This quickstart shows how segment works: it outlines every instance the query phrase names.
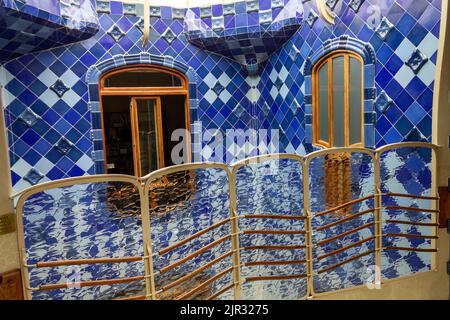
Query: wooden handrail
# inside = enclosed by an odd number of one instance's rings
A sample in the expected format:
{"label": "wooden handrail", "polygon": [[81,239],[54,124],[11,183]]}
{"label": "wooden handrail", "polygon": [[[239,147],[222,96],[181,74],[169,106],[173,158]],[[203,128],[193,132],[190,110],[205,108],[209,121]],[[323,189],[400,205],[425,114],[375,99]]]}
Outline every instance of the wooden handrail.
{"label": "wooden handrail", "polygon": [[231,220],[230,218],[226,218],[226,219],[220,221],[196,233],[180,241],[161,250],[160,249],[158,254],[163,255],[179,247],[208,232],[223,225]]}
{"label": "wooden handrail", "polygon": [[146,296],[144,295],[138,295],[134,296],[131,296],[118,298],[112,299],[114,300],[123,301],[128,300],[132,301],[130,300],[145,300]]}
{"label": "wooden handrail", "polygon": [[300,230],[246,230],[242,232],[244,233],[242,234],[304,234],[302,235],[306,234],[306,231]]}
{"label": "wooden handrail", "polygon": [[403,237],[408,238],[425,239],[438,239],[438,236],[425,235],[411,234],[393,233],[391,234],[385,234],[386,237]]}
{"label": "wooden handrail", "polygon": [[192,253],[181,259],[180,259],[173,263],[167,266],[160,269],[160,274],[162,274],[166,273],[176,267],[191,259],[200,254],[210,249],[219,244],[231,239],[231,235],[228,235],[212,242],[200,249]]}
{"label": "wooden handrail", "polygon": [[365,252],[352,257],[348,259],[321,270],[318,271],[318,274],[321,274],[325,272],[329,271],[338,267],[345,264],[363,257],[367,255],[375,253],[375,250],[372,250]]}
{"label": "wooden handrail", "polygon": [[408,211],[423,212],[434,213],[438,213],[439,211],[440,210],[429,209],[417,208],[413,207],[397,206],[384,206],[383,209],[392,210],[401,210]]}
{"label": "wooden handrail", "polygon": [[345,251],[354,247],[373,240],[377,237],[373,236],[368,238],[367,238],[353,243],[349,245],[333,251],[327,253],[322,255],[317,258],[319,260],[321,260],[328,257]]}
{"label": "wooden handrail", "polygon": [[319,246],[332,242],[338,239],[349,235],[357,232],[364,229],[375,225],[375,223],[373,222],[371,222],[354,229],[348,231],[335,236],[330,238],[328,238],[319,242],[318,243]]}
{"label": "wooden handrail", "polygon": [[210,278],[191,290],[177,297],[176,300],[184,300],[189,297],[191,296],[206,286],[216,281],[227,274],[233,271],[233,267],[230,267],[226,269],[217,274]]}
{"label": "wooden handrail", "polygon": [[257,245],[255,246],[247,246],[241,248],[244,250],[291,250],[306,249],[306,245]]}
{"label": "wooden handrail", "polygon": [[142,261],[144,257],[138,256],[133,257],[113,258],[101,258],[85,259],[63,260],[56,261],[40,262],[36,263],[36,267],[39,268],[56,267],[61,266],[80,265],[103,264],[121,263]]}
{"label": "wooden handrail", "polygon": [[317,217],[331,213],[344,208],[367,200],[372,199],[376,196],[374,195],[370,195],[365,197],[353,200],[338,206],[331,209],[328,209],[325,211],[320,212],[315,214],[316,218]]}
{"label": "wooden handrail", "polygon": [[416,222],[409,221],[391,220],[387,220],[384,222],[389,223],[401,224],[412,225],[423,226],[438,227],[439,225],[438,223],[434,223]]}
{"label": "wooden handrail", "polygon": [[256,261],[246,262],[245,261],[244,266],[251,266],[270,265],[286,265],[301,264],[305,264],[306,262],[306,260],[287,260],[283,261]]}
{"label": "wooden handrail", "polygon": [[215,264],[223,260],[228,257],[229,257],[234,253],[232,252],[228,252],[213,260],[194,271],[181,277],[169,284],[162,287],[162,291],[166,291],[176,286],[177,286],[185,281],[190,279],[194,277],[203,271],[209,268]]}
{"label": "wooden handrail", "polygon": [[391,246],[387,246],[382,249],[389,250],[407,251],[425,252],[437,252],[437,249],[433,249],[417,248],[399,247]]}
{"label": "wooden handrail", "polygon": [[298,215],[291,215],[293,216],[286,215],[282,215],[264,214],[247,214],[242,216],[247,219],[271,219],[290,220],[306,220],[306,216]]}
{"label": "wooden handrail", "polygon": [[85,281],[69,283],[53,284],[49,284],[40,286],[37,290],[43,291],[63,289],[74,287],[79,287],[100,286],[116,284],[143,280],[146,278],[143,276],[137,276],[133,277],[124,278],[116,279],[107,279],[101,280]]}
{"label": "wooden handrail", "polygon": [[209,297],[205,300],[213,300],[234,287],[234,283],[231,283]]}
{"label": "wooden handrail", "polygon": [[331,223],[317,228],[317,231],[320,231],[337,225],[354,219],[367,214],[370,213],[372,213],[376,210],[374,209],[369,209],[347,217],[336,221]]}
{"label": "wooden handrail", "polygon": [[245,279],[245,282],[266,281],[271,280],[285,280],[294,279],[305,278],[308,276],[305,274],[299,274],[295,275],[290,275],[270,276],[265,276],[249,277]]}
{"label": "wooden handrail", "polygon": [[419,199],[430,200],[439,200],[439,197],[426,196],[416,195],[407,194],[395,193],[385,193],[381,195],[383,196],[390,197],[402,197]]}

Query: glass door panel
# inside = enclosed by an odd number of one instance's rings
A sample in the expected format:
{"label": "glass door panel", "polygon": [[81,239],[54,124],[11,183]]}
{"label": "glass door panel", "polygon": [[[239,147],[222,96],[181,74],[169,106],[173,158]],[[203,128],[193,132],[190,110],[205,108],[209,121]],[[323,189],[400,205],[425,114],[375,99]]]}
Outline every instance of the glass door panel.
{"label": "glass door panel", "polygon": [[350,61],[349,66],[350,70],[349,72],[350,82],[349,86],[350,94],[349,103],[350,101],[349,109],[350,123],[349,133],[350,141],[350,145],[361,143],[362,139],[362,129],[364,125],[362,115],[363,106],[362,105],[363,101],[362,96],[362,66],[360,61],[356,58],[350,57]]}
{"label": "glass door panel", "polygon": [[161,117],[160,102],[159,98],[134,98],[132,101],[132,117],[134,121],[134,142],[135,172],[137,176],[144,176],[164,166],[163,160],[160,156],[163,154],[162,147],[160,143],[162,137],[160,137],[161,132],[160,127],[161,123],[160,118]]}
{"label": "glass door panel", "polygon": [[346,115],[345,96],[345,81],[344,74],[345,70],[344,65],[344,56],[340,56],[333,59],[333,76],[332,80],[333,92],[333,139],[333,147],[346,147],[345,134],[345,119]]}

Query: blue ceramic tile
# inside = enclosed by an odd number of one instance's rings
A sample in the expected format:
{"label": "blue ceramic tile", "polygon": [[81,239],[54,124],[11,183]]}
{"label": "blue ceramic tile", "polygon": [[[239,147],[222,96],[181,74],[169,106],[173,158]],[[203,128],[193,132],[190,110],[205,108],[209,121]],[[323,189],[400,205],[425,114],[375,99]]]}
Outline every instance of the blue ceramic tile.
{"label": "blue ceramic tile", "polygon": [[424,65],[428,62],[428,58],[418,49],[416,49],[412,54],[408,61],[406,63],[412,70],[415,74],[418,74]]}
{"label": "blue ceramic tile", "polygon": [[394,27],[394,25],[385,17],[383,17],[379,25],[376,29],[375,32],[378,36],[380,39],[385,40]]}
{"label": "blue ceramic tile", "polygon": [[50,85],[50,89],[57,94],[60,98],[64,96],[64,95],[69,89],[64,83],[62,80],[58,79],[51,87]]}

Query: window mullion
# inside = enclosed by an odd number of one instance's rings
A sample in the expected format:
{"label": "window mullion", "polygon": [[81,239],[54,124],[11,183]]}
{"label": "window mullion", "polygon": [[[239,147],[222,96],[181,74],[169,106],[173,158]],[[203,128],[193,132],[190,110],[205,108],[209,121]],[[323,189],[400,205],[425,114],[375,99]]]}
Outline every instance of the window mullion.
{"label": "window mullion", "polygon": [[329,58],[327,64],[328,62],[328,115],[329,113],[328,122],[329,136],[328,147],[333,147],[334,143],[334,123],[333,102],[333,59]]}
{"label": "window mullion", "polygon": [[346,54],[344,57],[344,129],[345,147],[348,147],[350,144],[350,89],[350,77],[349,73],[350,69],[349,62],[349,55]]}

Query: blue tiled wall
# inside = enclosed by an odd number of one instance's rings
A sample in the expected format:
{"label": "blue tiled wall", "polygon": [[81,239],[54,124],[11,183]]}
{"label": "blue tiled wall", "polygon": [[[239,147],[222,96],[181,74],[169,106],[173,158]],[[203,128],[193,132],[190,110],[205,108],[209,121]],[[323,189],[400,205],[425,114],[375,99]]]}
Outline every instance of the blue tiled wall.
{"label": "blue tiled wall", "polygon": [[22,56],[3,65],[1,73],[1,82],[4,86],[5,115],[7,124],[13,185],[16,191],[36,183],[68,177],[97,173],[94,166],[92,125],[86,74],[89,68],[115,56],[137,54],[147,52],[157,56],[170,56],[194,70],[197,86],[196,101],[191,107],[197,109],[191,112],[191,122],[201,121],[203,128],[219,128],[223,131],[233,128],[246,129],[254,125],[252,104],[247,96],[250,89],[250,82],[245,71],[238,63],[217,55],[205,52],[189,44],[183,35],[183,20],[171,15],[176,12],[167,7],[162,7],[159,16],[152,16],[150,40],[147,48],[142,48],[142,19],[136,15],[139,8],[132,12],[120,2],[111,1],[106,13],[100,13],[99,17],[101,29],[95,37],[75,44],[37,53]]}
{"label": "blue tiled wall", "polygon": [[[304,1],[304,16],[307,22],[299,32],[278,52],[272,55],[262,73],[260,85],[261,96],[260,105],[267,104],[274,116],[271,127],[281,127],[281,151],[304,153],[311,149],[308,140],[305,121],[309,121],[305,115],[305,94],[308,90],[303,73],[305,61],[321,48],[327,40],[346,35],[370,44],[375,52],[376,67],[374,77],[376,90],[374,108],[376,112],[376,121],[375,142],[376,146],[408,140],[422,140],[431,141],[432,115],[432,102],[440,23],[441,0],[400,0],[396,1],[360,0],[339,0],[333,1],[336,14],[335,25],[331,26],[318,17],[318,11],[314,1]],[[407,64],[411,59],[424,60],[420,70],[416,70]],[[374,12],[381,12],[381,21],[374,24]],[[383,38],[382,28],[387,34]]]}
{"label": "blue tiled wall", "polygon": [[[313,1],[304,0],[306,22],[296,35],[264,64],[260,76],[249,76],[237,62],[199,49],[189,43],[183,33],[183,13],[167,7],[152,9],[150,42],[147,48],[141,47],[142,19],[138,16],[142,10],[139,6],[99,0],[97,4],[101,29],[95,37],[78,43],[46,51],[24,55],[0,67],[0,80],[4,87],[5,111],[9,137],[12,178],[15,190],[19,190],[38,182],[99,172],[94,165],[93,128],[86,75],[89,68],[111,59],[119,61],[126,55],[139,55],[146,51],[153,56],[169,56],[189,69],[197,86],[196,93],[191,92],[191,122],[202,121],[203,128],[238,129],[280,129],[281,151],[304,153],[312,150],[307,141],[305,121],[310,121],[305,114],[305,96],[308,89],[303,73],[306,60],[324,45],[325,41],[345,35],[369,44],[375,53],[375,71],[373,75],[376,89],[373,97],[376,114],[375,144],[379,145],[411,139],[430,139],[433,85],[438,39],[440,8],[440,0],[387,0],[381,10],[385,26],[393,25],[386,38],[369,25],[370,7],[380,1],[360,0],[361,6],[356,11],[355,0],[337,0],[336,11],[341,2],[345,4],[339,12],[334,26],[328,25],[319,18]],[[413,54],[426,62],[417,73],[407,64]],[[259,96],[257,103],[251,101]]]}

